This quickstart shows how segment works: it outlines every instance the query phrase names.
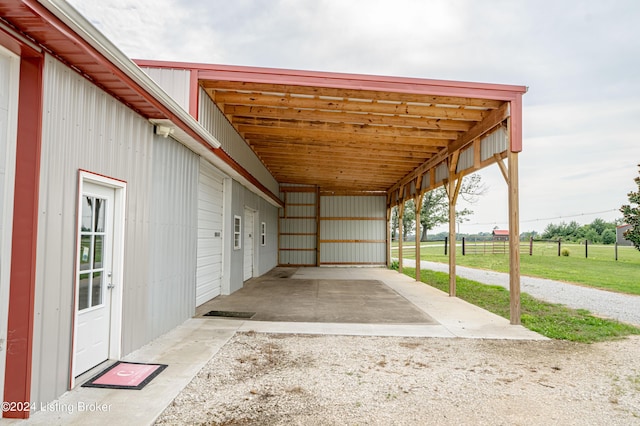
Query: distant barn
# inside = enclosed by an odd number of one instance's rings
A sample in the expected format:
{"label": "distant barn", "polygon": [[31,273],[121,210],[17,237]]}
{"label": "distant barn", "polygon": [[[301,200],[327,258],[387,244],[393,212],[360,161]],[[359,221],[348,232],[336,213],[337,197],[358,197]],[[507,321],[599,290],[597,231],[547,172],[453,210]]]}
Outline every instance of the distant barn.
{"label": "distant barn", "polygon": [[632,246],[633,244],[632,242],[624,237],[624,235],[626,231],[631,229],[632,227],[631,225],[625,224],[627,225],[623,225],[617,226],[616,233],[616,241],[619,246]]}
{"label": "distant barn", "polygon": [[502,230],[495,229],[492,233],[493,237],[493,241],[508,241],[509,239],[509,231],[507,230]]}

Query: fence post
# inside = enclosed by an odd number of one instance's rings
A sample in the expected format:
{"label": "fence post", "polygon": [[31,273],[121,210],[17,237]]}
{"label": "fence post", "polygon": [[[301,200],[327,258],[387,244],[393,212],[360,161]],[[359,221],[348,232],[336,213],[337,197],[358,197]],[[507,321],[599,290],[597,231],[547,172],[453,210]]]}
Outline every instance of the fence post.
{"label": "fence post", "polygon": [[585,258],[588,258],[588,241],[589,240],[585,239]]}
{"label": "fence post", "polygon": [[559,238],[558,241],[558,257],[562,256],[561,255],[561,238]]}
{"label": "fence post", "polygon": [[616,240],[615,245],[615,260],[618,261],[618,244]]}
{"label": "fence post", "polygon": [[462,255],[465,256],[465,237],[462,237]]}
{"label": "fence post", "polygon": [[530,237],[529,248],[529,255],[532,256],[533,252],[533,237]]}
{"label": "fence post", "polygon": [[448,241],[448,237],[445,237],[444,244],[444,254],[446,257],[447,253]]}

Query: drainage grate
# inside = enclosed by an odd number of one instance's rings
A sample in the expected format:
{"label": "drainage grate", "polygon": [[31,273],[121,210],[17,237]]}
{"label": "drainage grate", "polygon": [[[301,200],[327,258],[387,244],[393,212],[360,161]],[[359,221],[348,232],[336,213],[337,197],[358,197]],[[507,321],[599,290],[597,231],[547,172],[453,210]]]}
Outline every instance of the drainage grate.
{"label": "drainage grate", "polygon": [[207,313],[202,316],[216,317],[239,318],[250,319],[257,313],[253,312],[248,312],[226,311],[216,311],[214,310]]}

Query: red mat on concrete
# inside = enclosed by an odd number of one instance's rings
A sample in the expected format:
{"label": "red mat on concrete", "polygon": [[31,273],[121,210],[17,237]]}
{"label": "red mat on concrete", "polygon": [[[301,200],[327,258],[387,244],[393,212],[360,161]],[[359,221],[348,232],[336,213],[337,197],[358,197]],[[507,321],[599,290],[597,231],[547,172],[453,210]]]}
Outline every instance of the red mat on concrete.
{"label": "red mat on concrete", "polygon": [[120,389],[128,389],[139,390],[145,387],[148,383],[165,369],[168,366],[164,364],[154,364],[127,362],[118,361],[82,385],[82,387],[90,387]]}

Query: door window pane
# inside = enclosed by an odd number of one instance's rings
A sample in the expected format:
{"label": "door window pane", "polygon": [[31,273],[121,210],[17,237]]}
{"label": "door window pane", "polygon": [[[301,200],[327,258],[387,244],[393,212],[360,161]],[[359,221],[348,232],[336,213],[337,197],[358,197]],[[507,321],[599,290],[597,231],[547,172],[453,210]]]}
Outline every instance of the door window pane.
{"label": "door window pane", "polygon": [[93,272],[92,288],[91,305],[92,306],[100,305],[102,302],[103,272]]}
{"label": "door window pane", "polygon": [[79,287],[78,302],[78,310],[88,309],[89,305],[89,296],[90,278],[90,274],[81,274],[80,277]]}
{"label": "door window pane", "polygon": [[93,201],[93,197],[87,196],[83,196],[82,207],[81,230],[83,232],[90,232],[92,229],[92,225],[91,227],[92,221]]}
{"label": "door window pane", "polygon": [[88,235],[81,235],[80,252],[80,270],[82,271],[90,269],[91,261],[91,249],[92,243],[91,245],[92,236]]}
{"label": "door window pane", "polygon": [[97,198],[95,200],[95,232],[105,232],[105,220],[106,200]]}
{"label": "door window pane", "polygon": [[104,236],[96,235],[94,238],[94,254],[93,252],[94,259],[94,263],[93,268],[96,269],[102,268],[103,248]]}

